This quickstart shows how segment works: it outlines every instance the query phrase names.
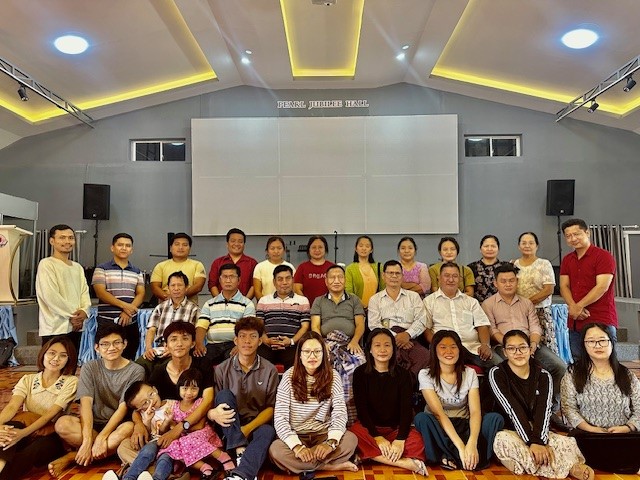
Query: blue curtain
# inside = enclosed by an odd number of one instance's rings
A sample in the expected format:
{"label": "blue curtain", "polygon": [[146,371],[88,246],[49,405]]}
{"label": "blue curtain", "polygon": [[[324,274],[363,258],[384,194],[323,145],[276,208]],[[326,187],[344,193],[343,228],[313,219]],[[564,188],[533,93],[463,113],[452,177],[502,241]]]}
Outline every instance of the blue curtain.
{"label": "blue curtain", "polygon": [[568,364],[573,363],[573,359],[571,354],[569,342],[568,315],[568,308],[566,304],[551,304],[551,311],[556,333],[556,340],[558,347],[558,354],[560,358]]}
{"label": "blue curtain", "polygon": [[[11,338],[15,341],[16,345],[18,341],[16,328],[15,326],[12,308],[11,306],[0,306],[0,338],[4,339]],[[8,362],[9,366],[15,366],[19,365],[13,354]]]}

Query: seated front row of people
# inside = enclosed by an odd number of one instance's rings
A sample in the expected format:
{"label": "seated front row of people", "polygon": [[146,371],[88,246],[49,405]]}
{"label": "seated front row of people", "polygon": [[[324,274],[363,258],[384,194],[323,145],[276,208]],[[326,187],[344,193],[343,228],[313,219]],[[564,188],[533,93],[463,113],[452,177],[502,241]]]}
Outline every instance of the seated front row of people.
{"label": "seated front row of people", "polygon": [[[477,376],[461,362],[462,343],[454,331],[441,330],[433,337],[433,357],[428,368],[419,372],[420,386],[428,408],[414,419],[417,431],[407,430],[408,396],[405,368],[391,365],[395,341],[388,329],[375,330],[365,349],[369,362],[355,370],[354,391],[360,421],[347,431],[342,384],[328,362],[327,349],[320,335],[308,331],[297,345],[294,367],[286,372],[276,399],[277,374],[273,365],[256,354],[264,328],[261,321],[250,316],[236,323],[234,340],[239,352],[215,368],[216,400],[211,385],[211,365],[190,355],[194,347],[194,326],[185,322],[172,323],[165,332],[171,361],[154,369],[153,388],[141,388],[130,398],[124,398],[124,390],[141,377],[140,367],[120,357],[125,345],[121,326],[114,325],[99,333],[96,347],[102,358],[83,366],[80,390],[82,423],[76,417],[64,416],[59,419],[55,430],[73,446],[74,438],[80,439],[79,450],[50,463],[51,474],[58,476],[72,461],[88,463],[108,455],[134,428],[130,421],[125,423],[127,406],[136,408],[132,415],[136,424],[134,436],[119,447],[118,454],[129,453],[126,463],[133,463],[137,453],[131,446],[142,447],[151,432],[148,424],[151,402],[174,400],[167,431],[157,437],[155,449],[168,454],[168,459],[198,466],[204,475],[212,473],[216,455],[233,480],[255,479],[270,446],[276,464],[289,471],[316,469],[355,469],[351,456],[357,447],[362,457],[423,473],[422,458],[446,468],[481,468],[490,460],[493,447],[501,461],[514,471],[560,478],[569,474],[584,480],[593,476],[590,467],[614,446],[617,460],[603,465],[612,470],[633,472],[640,466],[632,453],[622,461],[621,453],[636,450],[640,388],[640,382],[617,362],[606,327],[591,324],[582,333],[587,367],[575,366],[563,380],[563,398],[571,424],[582,430],[604,432],[594,437],[574,435],[583,452],[572,441],[557,440],[549,432],[552,384],[549,374],[530,360],[530,338],[521,330],[504,334],[503,345],[507,360],[490,371],[490,384],[514,433],[500,432],[502,419],[496,412],[480,418]],[[195,448],[189,449],[189,436],[204,429],[207,415],[216,424],[229,456],[223,454],[209,426]],[[110,398],[113,414],[104,426],[94,422]],[[50,356],[54,366],[61,354],[55,344]],[[281,443],[272,443],[276,432],[270,424],[275,411],[275,426]],[[87,423],[96,431],[86,437],[81,434]],[[598,396],[591,392],[605,389],[608,394]],[[117,387],[103,378],[118,379]],[[4,428],[0,440],[10,435]],[[152,454],[138,461],[154,460]],[[110,388],[98,388],[103,381]],[[400,382],[405,388],[392,388]],[[350,430],[360,441],[354,442]]]}

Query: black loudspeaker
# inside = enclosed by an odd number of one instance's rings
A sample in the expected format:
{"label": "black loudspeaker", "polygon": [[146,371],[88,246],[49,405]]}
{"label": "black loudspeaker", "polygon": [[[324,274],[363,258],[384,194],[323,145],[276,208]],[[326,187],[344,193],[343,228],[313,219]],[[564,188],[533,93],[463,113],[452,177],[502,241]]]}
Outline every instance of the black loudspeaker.
{"label": "black loudspeaker", "polygon": [[546,215],[551,216],[570,216],[574,214],[574,205],[575,183],[574,179],[568,180],[547,180],[547,187]]}
{"label": "black loudspeaker", "polygon": [[110,185],[94,184],[84,184],[83,207],[83,219],[100,220],[108,220],[110,213]]}

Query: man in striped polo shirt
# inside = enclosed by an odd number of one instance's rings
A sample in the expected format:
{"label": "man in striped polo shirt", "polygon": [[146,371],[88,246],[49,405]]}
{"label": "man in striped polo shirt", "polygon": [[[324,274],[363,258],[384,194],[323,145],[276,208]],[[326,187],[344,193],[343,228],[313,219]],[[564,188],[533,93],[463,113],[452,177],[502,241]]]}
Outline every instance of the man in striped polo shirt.
{"label": "man in striped polo shirt", "polygon": [[221,293],[205,303],[201,310],[196,326],[196,339],[195,356],[207,356],[216,365],[228,358],[234,349],[235,323],[241,318],[255,316],[255,307],[252,301],[242,295],[239,289],[241,270],[236,264],[228,263],[221,266],[218,273],[221,289]]}
{"label": "man in striped polo shirt", "polygon": [[275,268],[273,274],[276,291],[271,295],[262,296],[258,303],[256,316],[264,321],[265,331],[262,337],[262,344],[257,351],[259,355],[275,364],[281,364],[287,369],[294,365],[295,353],[295,346],[298,339],[310,328],[310,306],[307,298],[293,292],[293,270],[289,265],[281,264]]}
{"label": "man in striped polo shirt", "polygon": [[135,359],[136,354],[140,341],[140,335],[137,320],[137,312],[144,299],[145,292],[144,279],[141,270],[130,263],[129,258],[133,251],[133,237],[126,233],[118,233],[113,237],[110,249],[113,254],[113,259],[97,266],[92,277],[92,284],[99,301],[97,323],[98,329],[109,324],[117,323],[125,327],[125,332],[127,344],[122,356],[131,360]]}

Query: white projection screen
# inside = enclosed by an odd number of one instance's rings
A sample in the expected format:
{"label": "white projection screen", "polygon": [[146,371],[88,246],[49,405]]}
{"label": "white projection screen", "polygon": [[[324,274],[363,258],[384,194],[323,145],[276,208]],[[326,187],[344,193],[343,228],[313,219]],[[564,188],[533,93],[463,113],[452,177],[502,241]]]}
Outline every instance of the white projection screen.
{"label": "white projection screen", "polygon": [[224,235],[231,226],[239,226],[250,235],[309,235],[336,231],[342,234],[389,234],[408,233],[437,234],[458,232],[458,185],[457,170],[458,152],[457,115],[425,115],[421,116],[249,118],[192,119],[192,216],[193,234],[200,236]]}

